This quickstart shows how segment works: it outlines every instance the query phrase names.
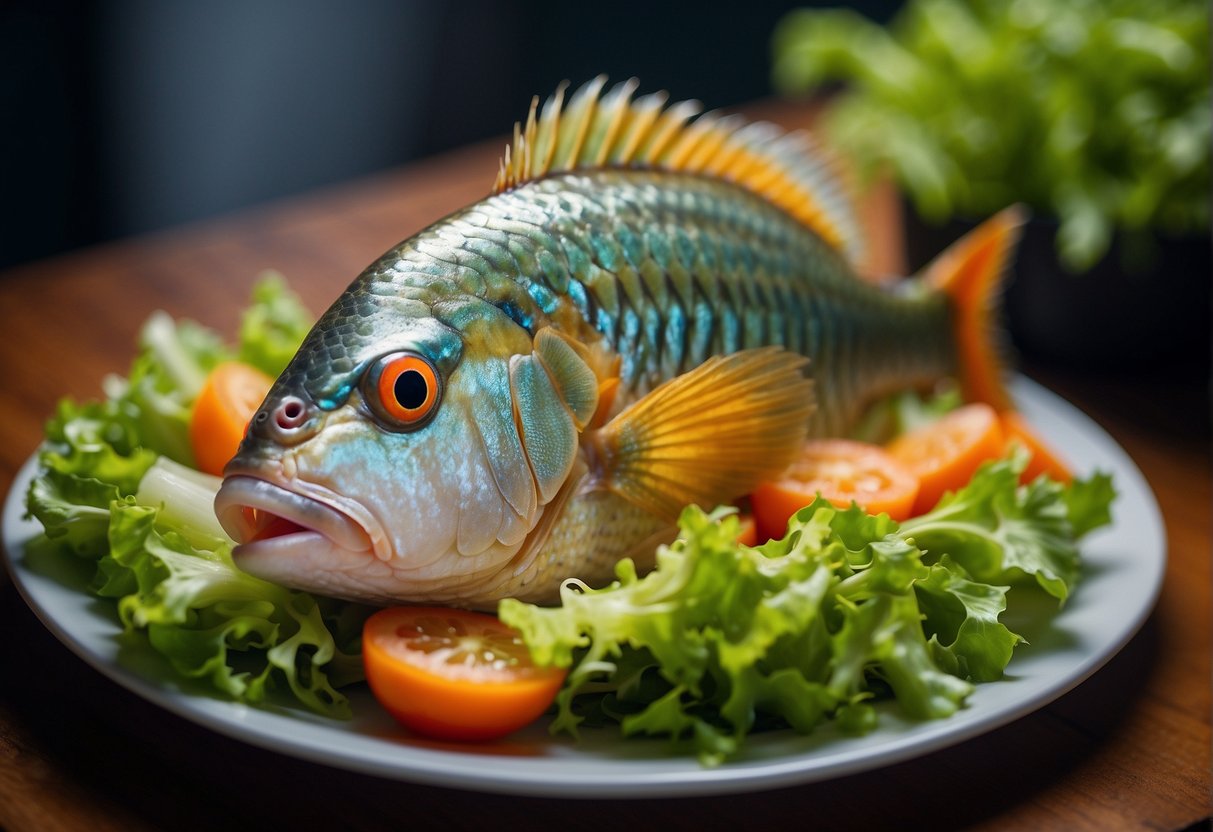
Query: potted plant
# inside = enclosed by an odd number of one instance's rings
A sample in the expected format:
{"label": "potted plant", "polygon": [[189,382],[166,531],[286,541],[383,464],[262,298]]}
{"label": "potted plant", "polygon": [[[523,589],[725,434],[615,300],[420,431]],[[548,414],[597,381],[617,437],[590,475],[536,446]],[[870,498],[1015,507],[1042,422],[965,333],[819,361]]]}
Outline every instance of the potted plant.
{"label": "potted plant", "polygon": [[915,268],[973,223],[1014,202],[1024,203],[1033,211],[1007,301],[1013,339],[1031,357],[1092,367],[1207,366],[1209,352],[1210,260],[1210,177],[1209,8],[1199,0],[909,0],[886,28],[844,9],[797,10],[780,21],[773,40],[775,86],[784,93],[814,92],[831,83],[839,87],[822,125],[834,145],[853,158],[864,177],[891,175],[906,197],[907,258]]}

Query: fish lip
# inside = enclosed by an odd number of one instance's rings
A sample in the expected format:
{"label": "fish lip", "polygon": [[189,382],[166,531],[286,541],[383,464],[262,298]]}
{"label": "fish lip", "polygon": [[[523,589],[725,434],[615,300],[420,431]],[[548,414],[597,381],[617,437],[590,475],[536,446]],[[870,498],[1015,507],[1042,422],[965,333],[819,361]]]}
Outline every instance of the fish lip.
{"label": "fish lip", "polygon": [[[300,539],[308,535],[317,535],[338,548],[350,552],[378,553],[376,542],[385,540],[367,521],[354,517],[350,511],[338,505],[340,498],[313,487],[307,490],[321,493],[306,494],[258,475],[242,472],[226,476],[214,502],[216,516],[227,533],[238,544],[232,555],[252,554],[256,548],[279,547],[288,539]],[[245,509],[251,509],[285,519],[301,527],[300,531],[279,537],[256,540],[255,536],[259,529]]]}

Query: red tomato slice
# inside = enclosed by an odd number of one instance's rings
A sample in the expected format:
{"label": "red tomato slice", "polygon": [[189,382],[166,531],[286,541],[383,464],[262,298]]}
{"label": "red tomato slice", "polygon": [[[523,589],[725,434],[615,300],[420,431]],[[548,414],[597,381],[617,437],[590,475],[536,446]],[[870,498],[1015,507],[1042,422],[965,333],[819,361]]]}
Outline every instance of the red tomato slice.
{"label": "red tomato slice", "polygon": [[198,470],[220,477],[228,461],[235,455],[249,422],[271,387],[272,379],[254,367],[237,361],[220,363],[210,372],[193,408],[189,429],[190,440]]}
{"label": "red tomato slice", "polygon": [[398,721],[418,733],[437,738],[472,741],[494,739],[510,733],[537,719],[550,705],[568,673],[566,668],[536,666],[517,632],[490,615],[454,609],[423,607],[401,607],[381,610],[368,618],[363,631],[363,656],[367,680],[376,698]]}
{"label": "red tomato slice", "polygon": [[846,508],[854,501],[871,514],[888,513],[894,520],[902,520],[909,516],[918,490],[917,480],[906,468],[878,446],[849,440],[829,439],[806,441],[800,456],[778,480],[760,484],[750,498],[761,539],[783,537],[792,514],[813,501],[818,493],[835,505]]}
{"label": "red tomato slice", "polygon": [[920,480],[920,488],[913,507],[913,514],[918,515],[931,510],[946,492],[956,490],[967,484],[978,467],[987,460],[1002,457],[1005,446],[998,413],[987,404],[975,403],[957,408],[936,421],[894,439],[886,446],[889,454],[910,469]]}

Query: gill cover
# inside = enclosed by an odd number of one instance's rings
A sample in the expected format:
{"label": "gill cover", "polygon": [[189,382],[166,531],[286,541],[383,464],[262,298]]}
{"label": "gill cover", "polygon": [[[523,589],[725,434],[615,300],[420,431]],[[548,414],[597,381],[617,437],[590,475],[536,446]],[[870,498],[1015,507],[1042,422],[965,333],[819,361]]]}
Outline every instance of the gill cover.
{"label": "gill cover", "polygon": [[513,412],[541,504],[548,504],[566,481],[575,461],[578,448],[578,435],[596,409],[598,384],[596,376],[582,357],[569,343],[549,328],[543,328],[536,335],[532,352],[528,355],[515,355],[510,358],[510,387]]}
{"label": "gill cover", "polygon": [[[476,362],[474,374],[476,382],[468,397],[471,421],[480,441],[482,455],[491,470],[493,482],[469,482],[462,500],[457,549],[466,556],[481,552],[496,540],[507,545],[519,544],[538,522],[539,510],[552,501],[568,478],[577,456],[579,433],[596,409],[598,380],[576,347],[549,328],[542,328],[534,337],[530,352]],[[502,514],[500,524],[484,521],[496,511]]]}

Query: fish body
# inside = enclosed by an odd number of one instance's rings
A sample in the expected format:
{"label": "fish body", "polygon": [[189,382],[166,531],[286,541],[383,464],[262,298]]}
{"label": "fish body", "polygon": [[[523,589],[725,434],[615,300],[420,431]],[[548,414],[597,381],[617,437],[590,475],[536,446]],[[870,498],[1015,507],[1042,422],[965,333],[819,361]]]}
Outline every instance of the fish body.
{"label": "fish body", "polygon": [[[378,603],[421,602],[492,608],[504,596],[551,602],[565,577],[604,583],[624,556],[646,567],[658,542],[669,539],[681,505],[729,502],[788,465],[805,436],[845,434],[874,398],[956,374],[996,398],[1001,394],[983,332],[964,333],[983,322],[957,305],[979,306],[1013,236],[1014,217],[966,242],[924,278],[882,289],[855,274],[855,222],[818,160],[792,136],[707,115],[687,127],[685,113],[645,98],[632,103],[629,84],[600,99],[600,80],[582,89],[561,115],[559,95],[517,132],[492,195],[403,241],[366,269],[322,316],[255,416],[216,501],[217,514],[240,544],[233,555],[241,568],[286,585]],[[266,537],[274,519],[287,519],[294,532]]]}

